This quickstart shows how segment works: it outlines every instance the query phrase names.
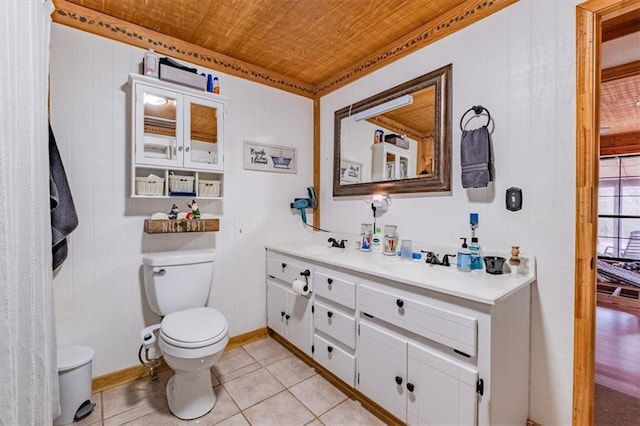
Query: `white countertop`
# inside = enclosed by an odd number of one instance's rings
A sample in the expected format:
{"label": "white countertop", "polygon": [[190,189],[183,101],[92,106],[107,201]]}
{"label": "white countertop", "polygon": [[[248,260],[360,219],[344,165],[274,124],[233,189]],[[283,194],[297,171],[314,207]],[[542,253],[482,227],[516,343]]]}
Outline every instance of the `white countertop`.
{"label": "white countertop", "polygon": [[508,273],[500,275],[491,275],[482,270],[463,272],[456,269],[454,257],[450,267],[426,264],[424,261],[402,260],[397,256],[386,256],[382,253],[362,252],[353,248],[330,248],[327,243],[303,242],[268,244],[267,249],[327,265],[345,268],[358,272],[423,288],[486,304],[493,305],[502,298],[535,281],[535,258],[528,256],[528,272],[525,276]]}

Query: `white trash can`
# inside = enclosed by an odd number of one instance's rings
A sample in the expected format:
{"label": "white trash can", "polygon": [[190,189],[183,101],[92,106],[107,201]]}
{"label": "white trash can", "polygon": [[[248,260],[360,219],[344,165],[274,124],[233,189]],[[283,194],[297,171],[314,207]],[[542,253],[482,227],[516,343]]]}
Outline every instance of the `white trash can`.
{"label": "white trash can", "polygon": [[58,358],[57,362],[59,378],[59,390],[60,396],[61,414],[54,420],[53,425],[61,425],[68,424],[85,417],[93,411],[95,404],[91,402],[92,370],[92,361],[94,354],[94,350],[88,347],[80,346],[67,346],[58,349]]}

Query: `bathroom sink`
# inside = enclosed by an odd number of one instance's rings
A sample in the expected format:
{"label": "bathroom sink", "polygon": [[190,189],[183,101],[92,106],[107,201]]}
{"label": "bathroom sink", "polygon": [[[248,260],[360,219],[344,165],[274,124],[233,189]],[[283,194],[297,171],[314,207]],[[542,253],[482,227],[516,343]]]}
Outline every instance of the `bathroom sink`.
{"label": "bathroom sink", "polygon": [[345,249],[328,247],[325,245],[305,245],[300,247],[300,252],[306,255],[315,256],[321,256],[323,257],[345,253],[344,252]]}
{"label": "bathroom sink", "polygon": [[379,263],[380,267],[388,272],[392,275],[400,275],[404,277],[409,277],[417,279],[437,279],[446,277],[450,277],[452,273],[457,273],[456,267],[449,267],[427,264],[423,261],[419,262],[415,261],[392,260]]}

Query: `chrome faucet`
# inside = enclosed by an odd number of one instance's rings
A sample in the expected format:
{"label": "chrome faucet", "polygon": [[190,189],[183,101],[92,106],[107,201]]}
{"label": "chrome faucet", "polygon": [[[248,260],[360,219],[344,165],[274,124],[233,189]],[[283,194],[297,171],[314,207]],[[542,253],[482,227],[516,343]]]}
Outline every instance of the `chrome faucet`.
{"label": "chrome faucet", "polygon": [[456,257],[456,255],[454,254],[445,254],[443,257],[442,261],[439,260],[438,255],[431,251],[425,251],[421,250],[421,252],[426,254],[426,256],[425,263],[429,264],[446,266],[450,266],[450,263],[449,258],[452,257]]}
{"label": "chrome faucet", "polygon": [[347,240],[342,240],[339,242],[335,239],[331,237],[327,240],[332,244],[331,247],[334,248],[345,248],[345,244]]}

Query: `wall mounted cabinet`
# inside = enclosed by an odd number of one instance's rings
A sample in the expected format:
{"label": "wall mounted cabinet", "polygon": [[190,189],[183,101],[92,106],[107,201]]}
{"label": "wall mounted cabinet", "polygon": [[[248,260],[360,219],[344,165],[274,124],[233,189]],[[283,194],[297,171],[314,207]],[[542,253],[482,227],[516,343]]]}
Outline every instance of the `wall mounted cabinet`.
{"label": "wall mounted cabinet", "polygon": [[137,74],[130,74],[129,81],[131,87],[132,117],[132,197],[155,197],[182,196],[204,198],[218,198],[222,196],[222,187],[224,167],[224,122],[226,98],[220,96]]}
{"label": "wall mounted cabinet", "polygon": [[372,181],[382,181],[411,178],[416,177],[416,153],[409,150],[399,147],[387,142],[372,144]]}

